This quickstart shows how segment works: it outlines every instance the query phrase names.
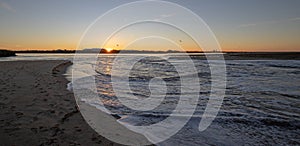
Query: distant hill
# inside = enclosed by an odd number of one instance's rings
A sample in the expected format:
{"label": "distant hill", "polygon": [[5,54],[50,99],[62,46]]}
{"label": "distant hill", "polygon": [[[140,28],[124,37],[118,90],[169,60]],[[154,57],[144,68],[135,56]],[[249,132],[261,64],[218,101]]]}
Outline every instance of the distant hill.
{"label": "distant hill", "polygon": [[156,51],[140,50],[112,50],[108,52],[106,49],[96,48],[86,48],[88,49],[81,50],[77,50],[76,53],[96,53],[115,54],[119,53],[130,54],[154,54],[158,53],[156,54],[171,53],[179,53],[181,52],[172,50],[164,51]]}
{"label": "distant hill", "polygon": [[15,52],[13,51],[4,50],[0,50],[0,57],[7,57],[12,56],[16,56]]}
{"label": "distant hill", "polygon": [[[182,51],[171,50],[165,51],[160,51],[142,50],[112,50],[108,52],[106,49],[96,48],[85,48],[87,49],[79,50],[43,50],[27,50],[15,51],[15,53],[93,53],[114,54],[120,53],[125,54],[157,54],[174,53],[183,53]],[[188,51],[184,53],[203,53],[204,52],[198,51]]]}
{"label": "distant hill", "polygon": [[141,50],[113,50],[109,52],[106,51],[108,50],[103,49],[99,52],[102,53],[107,53],[114,54],[118,53],[131,54],[158,54],[173,53],[181,53],[183,52],[173,50],[163,51],[157,51]]}
{"label": "distant hill", "polygon": [[154,54],[158,53],[156,54],[171,53],[180,53],[182,52],[173,50],[163,51],[157,51],[141,50],[112,50],[108,52],[106,49],[96,48],[89,48],[81,50],[76,50],[76,53],[96,53],[115,54],[119,53],[130,54]]}
{"label": "distant hill", "polygon": [[99,53],[100,52],[100,48],[85,48],[87,49],[80,50],[76,50],[76,53]]}

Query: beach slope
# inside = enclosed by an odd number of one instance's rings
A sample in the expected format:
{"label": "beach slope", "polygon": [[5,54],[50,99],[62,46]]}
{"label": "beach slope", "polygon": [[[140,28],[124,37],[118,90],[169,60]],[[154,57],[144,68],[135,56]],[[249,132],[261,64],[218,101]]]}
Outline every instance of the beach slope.
{"label": "beach slope", "polygon": [[0,92],[0,137],[1,145],[118,145],[100,136],[92,129],[86,123],[77,109],[74,97],[72,92],[65,89],[68,82],[62,75],[67,67],[72,63],[68,61],[14,61],[12,62],[0,62]]}

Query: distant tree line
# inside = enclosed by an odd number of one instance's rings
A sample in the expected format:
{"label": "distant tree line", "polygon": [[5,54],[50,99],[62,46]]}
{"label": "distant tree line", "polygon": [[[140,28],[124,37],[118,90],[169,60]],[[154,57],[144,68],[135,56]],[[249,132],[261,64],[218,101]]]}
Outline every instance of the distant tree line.
{"label": "distant tree line", "polygon": [[[183,51],[170,50],[166,51],[162,51],[144,50],[115,50],[107,51],[106,49],[96,48],[86,48],[88,49],[78,50],[60,50],[62,49],[54,50],[25,50],[11,51],[5,50],[6,54],[5,52],[6,55],[10,55],[14,56],[15,54],[13,53],[97,53],[114,54],[120,53],[129,54],[157,54],[174,53],[183,53]],[[184,53],[204,53],[201,51],[188,51]],[[9,54],[10,53],[12,54]]]}
{"label": "distant tree line", "polygon": [[58,49],[60,50],[28,50],[14,51],[16,53],[74,53],[77,51],[73,50],[62,50]]}
{"label": "distant tree line", "polygon": [[14,51],[4,50],[0,50],[0,57],[7,57],[12,56],[16,56],[15,52]]}

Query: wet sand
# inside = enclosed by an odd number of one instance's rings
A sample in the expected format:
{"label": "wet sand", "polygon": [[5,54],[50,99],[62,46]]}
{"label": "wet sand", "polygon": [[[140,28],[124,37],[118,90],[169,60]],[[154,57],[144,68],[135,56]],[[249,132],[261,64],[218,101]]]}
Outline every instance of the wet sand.
{"label": "wet sand", "polygon": [[77,109],[73,93],[66,89],[67,81],[62,74],[66,71],[64,70],[72,63],[67,61],[15,61],[11,62],[0,62],[0,92],[0,145],[83,145],[118,145],[100,136],[92,129],[86,123]]}

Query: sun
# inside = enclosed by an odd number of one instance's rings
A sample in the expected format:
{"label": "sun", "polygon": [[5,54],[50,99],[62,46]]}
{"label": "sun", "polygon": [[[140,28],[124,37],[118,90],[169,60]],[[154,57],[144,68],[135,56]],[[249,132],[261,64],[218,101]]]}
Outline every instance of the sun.
{"label": "sun", "polygon": [[108,52],[110,52],[114,49],[110,48],[107,48],[105,50]]}

